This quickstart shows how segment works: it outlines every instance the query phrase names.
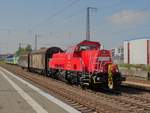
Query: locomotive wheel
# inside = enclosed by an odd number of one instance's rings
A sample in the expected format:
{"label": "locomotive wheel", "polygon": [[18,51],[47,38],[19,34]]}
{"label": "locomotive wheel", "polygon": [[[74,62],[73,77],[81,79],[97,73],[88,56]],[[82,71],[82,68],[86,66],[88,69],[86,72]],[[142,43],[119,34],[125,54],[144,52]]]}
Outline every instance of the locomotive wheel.
{"label": "locomotive wheel", "polygon": [[62,70],[59,70],[58,79],[59,80],[66,82],[65,78],[66,74],[66,71]]}
{"label": "locomotive wheel", "polygon": [[68,71],[67,70],[65,77],[66,83],[68,84],[72,84],[72,77],[69,75],[72,74]]}
{"label": "locomotive wheel", "polygon": [[80,86],[82,89],[86,89],[86,86],[82,83],[81,82]]}
{"label": "locomotive wheel", "polygon": [[86,87],[83,80],[83,77],[80,77],[80,83],[79,84],[82,89],[86,89]]}
{"label": "locomotive wheel", "polygon": [[83,89],[85,89],[85,86],[83,82],[82,78],[80,78],[80,87]]}
{"label": "locomotive wheel", "polygon": [[58,77],[58,70],[56,69],[51,69],[50,73],[50,77],[54,78],[55,79],[59,78]]}
{"label": "locomotive wheel", "polygon": [[91,77],[90,82],[90,86],[89,84],[90,89],[94,89],[95,86],[94,83],[93,77]]}

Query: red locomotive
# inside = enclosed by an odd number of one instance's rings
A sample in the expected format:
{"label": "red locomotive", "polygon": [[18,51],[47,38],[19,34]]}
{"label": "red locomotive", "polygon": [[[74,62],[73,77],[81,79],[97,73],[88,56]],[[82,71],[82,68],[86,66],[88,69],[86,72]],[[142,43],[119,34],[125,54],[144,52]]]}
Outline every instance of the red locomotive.
{"label": "red locomotive", "polygon": [[49,61],[49,72],[51,72],[51,75],[55,76],[55,78],[60,78],[58,79],[64,80],[71,83],[79,84],[82,86],[87,86],[85,85],[91,86],[98,85],[102,84],[106,86],[110,89],[114,89],[114,88],[118,87],[125,78],[122,77],[118,69],[118,67],[117,65],[112,63],[111,55],[111,51],[102,49],[99,48],[101,47],[100,43],[91,41],[87,41],[85,40],[73,47],[69,48],[66,52],[62,52],[54,53],[52,57]]}

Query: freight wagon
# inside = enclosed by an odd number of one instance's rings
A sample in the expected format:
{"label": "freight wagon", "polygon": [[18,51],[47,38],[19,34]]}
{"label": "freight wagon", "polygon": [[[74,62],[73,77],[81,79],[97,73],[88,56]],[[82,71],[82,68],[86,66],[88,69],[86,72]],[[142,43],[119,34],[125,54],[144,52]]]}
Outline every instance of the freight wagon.
{"label": "freight wagon", "polygon": [[25,55],[21,55],[19,59],[19,66],[23,68],[27,68],[30,70],[28,71],[35,72],[48,75],[48,63],[52,56],[52,54],[59,52],[63,52],[61,51],[63,50],[57,47],[52,47],[50,48],[43,48],[39,50],[31,52]]}
{"label": "freight wagon", "polygon": [[21,55],[18,60],[18,64],[21,68],[26,69],[30,66],[27,65],[29,64],[28,61],[29,57],[29,53],[23,55]]}

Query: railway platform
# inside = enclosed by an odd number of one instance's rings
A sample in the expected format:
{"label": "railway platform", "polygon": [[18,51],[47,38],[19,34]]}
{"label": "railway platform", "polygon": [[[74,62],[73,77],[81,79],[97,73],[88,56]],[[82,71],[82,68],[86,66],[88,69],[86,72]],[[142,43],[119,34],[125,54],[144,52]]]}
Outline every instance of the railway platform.
{"label": "railway platform", "polygon": [[131,81],[126,81],[121,84],[123,84],[127,86],[137,87],[137,88],[150,89],[150,84],[143,83],[139,83]]}
{"label": "railway platform", "polygon": [[133,86],[146,89],[150,89],[150,80],[147,80],[142,78],[136,77],[126,77],[126,81],[123,82],[124,85]]}
{"label": "railway platform", "polygon": [[24,80],[16,76],[10,72],[1,67],[0,68],[0,113],[67,113],[71,112],[76,113],[81,113],[72,107],[61,101],[47,93],[38,88]]}

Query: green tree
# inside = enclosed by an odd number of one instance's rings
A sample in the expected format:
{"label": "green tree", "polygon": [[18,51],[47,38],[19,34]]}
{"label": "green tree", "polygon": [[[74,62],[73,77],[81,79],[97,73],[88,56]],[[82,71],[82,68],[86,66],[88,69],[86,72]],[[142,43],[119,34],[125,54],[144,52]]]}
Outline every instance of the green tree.
{"label": "green tree", "polygon": [[29,43],[25,48],[19,47],[15,54],[17,56],[19,56],[27,53],[32,51],[31,45]]}
{"label": "green tree", "polygon": [[27,53],[28,52],[31,52],[32,50],[32,48],[30,44],[28,44],[25,49]]}

